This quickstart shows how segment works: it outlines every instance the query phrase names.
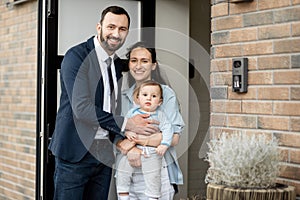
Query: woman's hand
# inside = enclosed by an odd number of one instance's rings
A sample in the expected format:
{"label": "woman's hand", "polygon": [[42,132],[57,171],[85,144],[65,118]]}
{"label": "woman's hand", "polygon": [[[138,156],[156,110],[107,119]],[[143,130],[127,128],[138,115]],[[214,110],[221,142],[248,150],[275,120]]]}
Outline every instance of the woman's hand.
{"label": "woman's hand", "polygon": [[174,146],[178,145],[180,139],[180,135],[178,133],[174,133],[173,136],[171,144],[171,146],[175,147]]}
{"label": "woman's hand", "polygon": [[156,153],[161,156],[163,156],[164,155],[168,148],[168,146],[166,145],[159,145],[156,149]]}
{"label": "woman's hand", "polygon": [[129,162],[129,164],[133,167],[141,167],[141,156],[142,150],[136,147],[133,147],[127,154],[127,158]]}
{"label": "woman's hand", "polygon": [[131,149],[137,144],[133,141],[131,141],[127,139],[123,139],[125,140],[121,140],[116,144],[118,145],[116,145],[118,149],[122,154],[126,155],[130,149]]}

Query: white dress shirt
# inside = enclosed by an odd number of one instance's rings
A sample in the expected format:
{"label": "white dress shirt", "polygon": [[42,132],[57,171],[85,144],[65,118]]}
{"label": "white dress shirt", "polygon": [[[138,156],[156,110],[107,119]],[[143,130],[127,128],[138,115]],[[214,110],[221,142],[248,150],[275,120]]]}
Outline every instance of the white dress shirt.
{"label": "white dress shirt", "polygon": [[[97,56],[102,77],[103,77],[104,89],[103,110],[107,112],[111,112],[111,108],[110,101],[111,93],[107,69],[107,65],[105,61],[107,60],[109,56],[100,45],[99,41],[97,40],[97,36],[95,36],[94,39],[94,43]],[[112,58],[111,67],[113,81],[115,90],[114,89],[115,95],[116,98],[118,94],[118,89],[115,66],[114,63],[114,54],[110,56]],[[96,134],[95,139],[108,139],[109,132],[99,126],[98,130]],[[117,104],[117,98],[116,100],[115,104],[116,102]]]}

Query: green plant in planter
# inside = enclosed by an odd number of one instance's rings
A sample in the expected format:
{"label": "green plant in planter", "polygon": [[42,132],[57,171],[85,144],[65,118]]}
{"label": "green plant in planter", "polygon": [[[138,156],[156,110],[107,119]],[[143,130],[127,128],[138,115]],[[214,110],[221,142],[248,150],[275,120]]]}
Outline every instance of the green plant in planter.
{"label": "green plant in planter", "polygon": [[205,178],[206,183],[211,183],[233,187],[244,188],[271,188],[276,186],[276,179],[279,172],[279,163],[280,161],[278,149],[278,143],[276,139],[269,139],[264,135],[250,135],[239,133],[228,134],[224,133],[219,138],[211,140],[208,145],[209,149],[208,155],[206,160],[209,162],[210,166],[207,172],[206,179]]}

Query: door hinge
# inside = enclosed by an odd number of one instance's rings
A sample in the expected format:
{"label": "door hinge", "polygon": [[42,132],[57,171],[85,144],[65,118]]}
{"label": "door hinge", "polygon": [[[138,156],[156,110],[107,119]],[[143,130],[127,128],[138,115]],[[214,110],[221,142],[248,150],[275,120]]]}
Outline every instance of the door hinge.
{"label": "door hinge", "polygon": [[40,132],[39,137],[41,137],[39,138],[44,137],[44,132]]}
{"label": "door hinge", "polygon": [[48,0],[47,3],[47,14],[48,18],[50,18],[54,17],[55,13],[55,1],[53,0]]}

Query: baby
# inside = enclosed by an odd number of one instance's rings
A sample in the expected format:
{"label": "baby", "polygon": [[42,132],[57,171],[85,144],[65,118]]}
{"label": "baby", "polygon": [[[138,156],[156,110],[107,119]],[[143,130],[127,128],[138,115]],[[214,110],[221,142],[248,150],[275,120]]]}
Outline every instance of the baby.
{"label": "baby", "polygon": [[[165,153],[171,144],[173,133],[171,124],[163,112],[156,109],[163,103],[163,98],[162,89],[159,83],[150,80],[144,82],[138,87],[136,89],[134,93],[135,102],[138,107],[135,107],[127,112],[127,117],[131,117],[137,114],[143,114],[147,113],[151,116],[149,118],[159,121],[158,127],[162,133],[162,140],[160,145],[156,147],[149,146],[147,142],[143,145],[138,145],[136,146],[141,149],[144,155],[142,158],[142,170],[146,186],[145,194],[151,199],[158,199],[161,194],[161,176],[160,178],[161,172],[162,158]],[[117,173],[116,178],[117,190],[120,200],[129,200],[129,190],[132,174],[136,168],[131,167],[128,161],[126,156],[123,156],[117,166]],[[136,133],[126,131],[125,135],[129,140],[133,140],[137,138]]]}

